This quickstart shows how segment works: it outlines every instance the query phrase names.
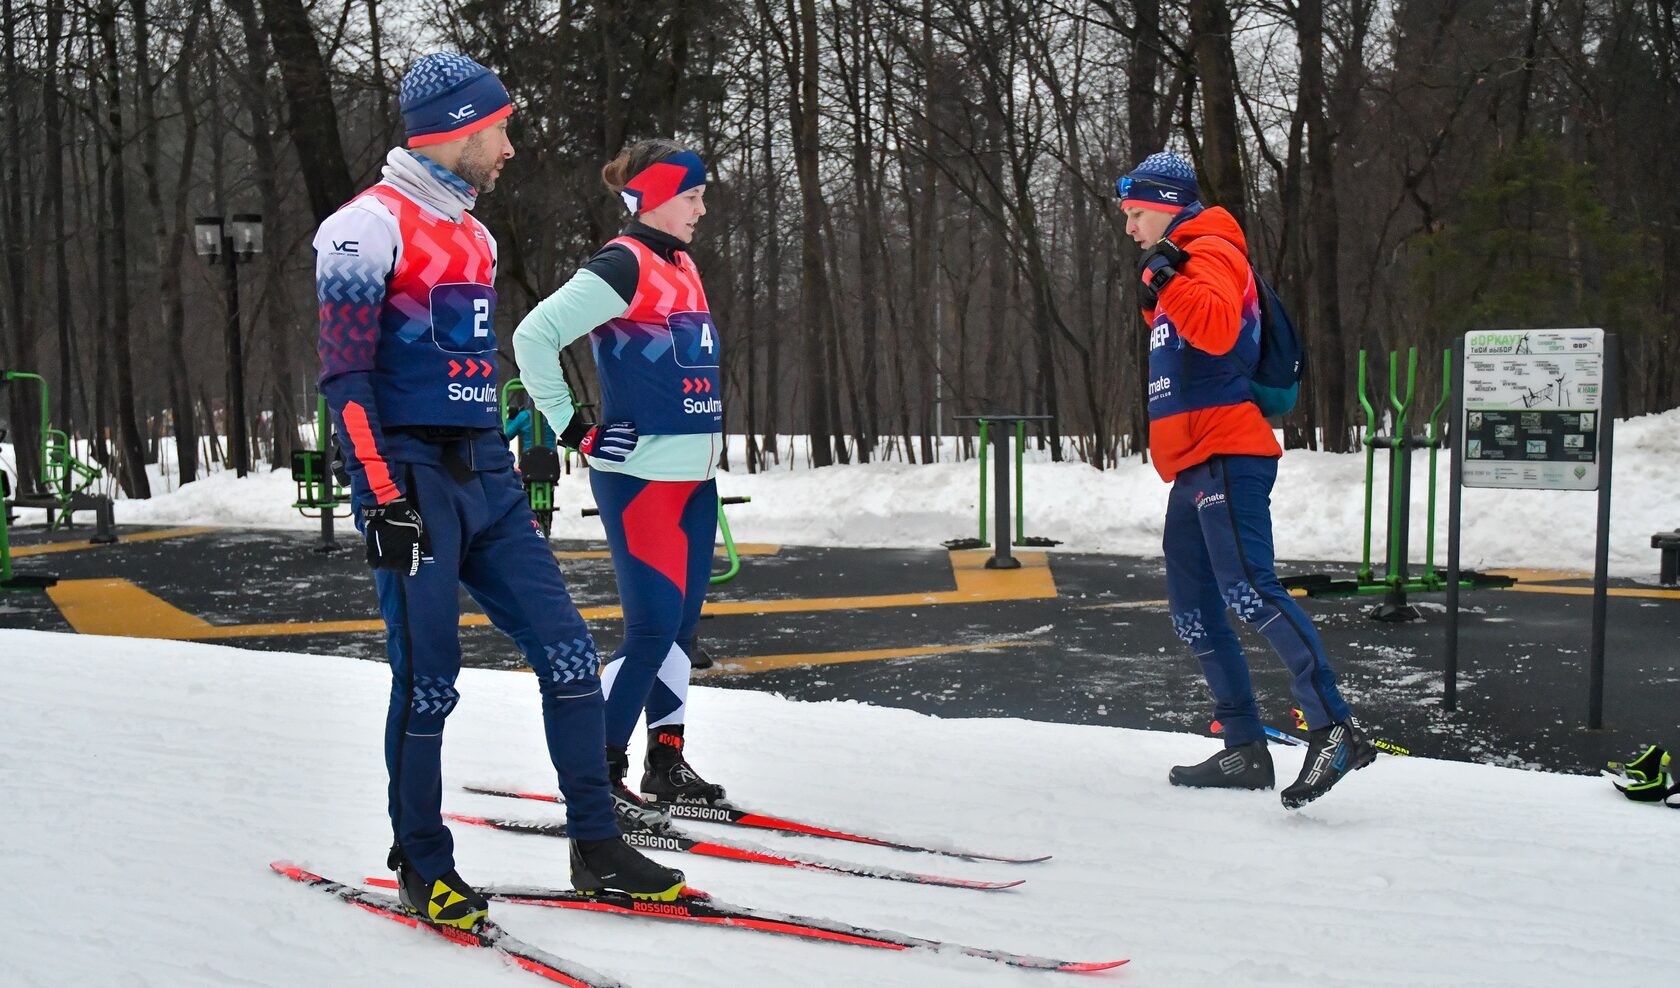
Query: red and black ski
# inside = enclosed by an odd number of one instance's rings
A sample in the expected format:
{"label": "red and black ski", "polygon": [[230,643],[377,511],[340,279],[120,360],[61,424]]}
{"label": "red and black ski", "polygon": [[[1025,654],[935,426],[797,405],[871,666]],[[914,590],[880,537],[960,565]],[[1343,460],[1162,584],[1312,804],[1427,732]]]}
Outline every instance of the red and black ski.
{"label": "red and black ski", "polygon": [[[689,887],[676,902],[648,902],[617,893],[589,895],[570,890],[520,886],[489,886],[478,889],[482,894],[501,901],[724,926],[816,940],[892,950],[929,950],[982,958],[1021,968],[1082,973],[1109,970],[1129,961],[1077,962],[971,947],[824,919],[791,915],[723,903],[698,890]],[[367,878],[367,884],[395,888],[390,879]]]}
{"label": "red and black ski", "polygon": [[414,928],[428,930],[457,945],[494,950],[510,963],[554,982],[574,988],[625,988],[622,982],[563,959],[518,940],[487,919],[471,931],[429,923],[403,908],[397,899],[391,896],[343,885],[310,872],[288,862],[276,861],[269,866],[279,874],[328,894],[371,913]]}
{"label": "red and black ski", "polygon": [[[1019,864],[1047,861],[1051,856],[1010,856],[928,846],[869,836],[805,823],[749,810],[728,802],[707,803],[658,801],[649,804],[672,817],[831,839],[971,860]],[[477,794],[542,801],[563,804],[563,799],[553,794],[465,785],[465,791]]]}
{"label": "red and black ski", "polygon": [[[719,840],[700,840],[671,825],[660,832],[633,831],[623,834],[627,843],[645,849],[683,852],[726,859],[863,877],[936,886],[982,890],[1001,890],[1021,885],[1025,881],[992,882],[949,877],[834,861],[813,856],[787,856],[745,844]],[[445,818],[459,822],[513,832],[560,838],[568,838],[566,824],[529,822],[451,814],[444,814]]]}

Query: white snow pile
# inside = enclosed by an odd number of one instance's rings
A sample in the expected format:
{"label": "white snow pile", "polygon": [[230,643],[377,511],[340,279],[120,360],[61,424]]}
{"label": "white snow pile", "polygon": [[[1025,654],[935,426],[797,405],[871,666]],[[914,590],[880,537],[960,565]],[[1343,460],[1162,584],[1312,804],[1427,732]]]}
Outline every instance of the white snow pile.
{"label": "white snow pile", "polygon": [[[1131,965],[1077,983],[1137,986],[1332,986],[1657,984],[1668,975],[1679,930],[1670,849],[1680,813],[1624,800],[1604,780],[1387,756],[1305,810],[1284,812],[1275,793],[1192,792],[1166,785],[1168,766],[1207,755],[1210,741],[1188,735],[1004,720],[950,720],[850,703],[801,704],[750,691],[694,689],[692,757],[744,804],[816,822],[1003,853],[1054,853],[1050,863],[986,864],[694,823],[695,830],[828,857],[971,877],[1028,879],[1003,893],[933,888],[670,854],[694,883],[728,901],[1077,961],[1131,957]],[[380,873],[388,842],[382,740],[389,672],[377,663],[215,646],[0,630],[0,666],[9,685],[1,726],[0,805],[11,904],[0,934],[6,985],[540,985],[536,976],[357,910],[268,871],[282,857],[344,882]],[[1024,971],[958,956],[813,943],[740,930],[495,903],[492,912],[516,937],[639,986],[961,986],[1073,984],[1083,976]],[[535,682],[525,674],[466,670],[446,747],[446,810],[533,818],[553,809],[460,793],[463,782],[550,788]],[[478,883],[567,884],[566,845],[557,840],[456,826],[459,869]],[[1279,776],[1294,776],[1300,755],[1277,751]]]}
{"label": "white snow pile", "polygon": [[[728,509],[734,535],[741,541],[827,546],[926,547],[977,531],[978,466],[974,461],[914,465],[893,461],[810,470],[803,454],[764,474],[745,472],[741,436],[731,436],[731,472],[719,474],[720,493],[752,496],[753,504]],[[1064,540],[1065,550],[1158,557],[1168,486],[1137,456],[1106,472],[1072,462],[1051,463],[1047,454],[1033,451],[1026,468],[1026,533]],[[1463,566],[1479,568],[1522,567],[1588,571],[1593,564],[1596,497],[1594,493],[1470,489],[1464,494]],[[1673,492],[1680,488],[1680,414],[1678,410],[1618,422],[1614,460],[1610,571],[1621,577],[1653,576],[1659,563],[1649,536],[1680,526]],[[1291,560],[1354,561],[1362,551],[1364,455],[1291,450],[1284,455],[1272,501],[1278,556]],[[154,469],[152,500],[120,503],[116,513],[119,523],[313,529],[319,524],[290,509],[296,493],[288,473],[262,470],[241,480],[222,472],[177,488],[170,472]],[[555,537],[567,539],[602,539],[598,519],[581,517],[578,508],[594,504],[584,472],[563,477],[556,496]],[[1414,563],[1423,561],[1427,482],[1427,456],[1415,454],[1410,554]],[[1387,528],[1386,452],[1381,453],[1377,470],[1375,557],[1381,567]],[[1445,565],[1449,456],[1439,457],[1437,563]],[[946,438],[943,455],[953,456],[956,443]],[[23,521],[38,522],[42,513],[25,511]]]}

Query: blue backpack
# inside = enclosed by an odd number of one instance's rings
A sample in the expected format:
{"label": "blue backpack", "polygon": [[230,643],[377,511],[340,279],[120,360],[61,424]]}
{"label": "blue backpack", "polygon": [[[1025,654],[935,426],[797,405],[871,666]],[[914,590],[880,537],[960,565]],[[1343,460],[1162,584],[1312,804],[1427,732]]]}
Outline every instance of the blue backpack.
{"label": "blue backpack", "polygon": [[1286,414],[1295,407],[1306,359],[1295,324],[1281,300],[1267,281],[1255,270],[1254,275],[1259,296],[1261,329],[1259,356],[1249,382],[1254,401],[1264,416],[1269,418]]}

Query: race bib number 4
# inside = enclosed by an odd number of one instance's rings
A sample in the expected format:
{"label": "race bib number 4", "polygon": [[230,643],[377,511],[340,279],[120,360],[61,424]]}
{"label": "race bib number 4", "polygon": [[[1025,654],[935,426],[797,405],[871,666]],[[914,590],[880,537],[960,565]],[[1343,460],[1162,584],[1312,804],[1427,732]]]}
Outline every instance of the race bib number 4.
{"label": "race bib number 4", "polygon": [[439,349],[449,353],[476,354],[495,350],[496,344],[493,323],[496,293],[492,287],[474,283],[455,283],[435,286],[431,293],[430,305],[433,339]]}
{"label": "race bib number 4", "polygon": [[673,344],[673,356],[679,366],[691,369],[718,368],[721,362],[721,341],[715,324],[709,312],[674,312],[668,316],[667,321]]}

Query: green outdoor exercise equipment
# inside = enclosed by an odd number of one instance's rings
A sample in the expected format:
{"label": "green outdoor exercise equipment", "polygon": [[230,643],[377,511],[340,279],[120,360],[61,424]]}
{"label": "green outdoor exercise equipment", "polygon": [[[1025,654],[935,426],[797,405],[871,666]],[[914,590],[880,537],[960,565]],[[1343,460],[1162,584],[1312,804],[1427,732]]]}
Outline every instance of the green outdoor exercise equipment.
{"label": "green outdoor exercise equipment", "polygon": [[[104,476],[103,469],[75,458],[69,434],[52,426],[49,415],[50,399],[47,382],[38,374],[14,371],[0,371],[0,384],[10,385],[16,382],[34,382],[40,389],[40,423],[37,448],[43,476],[37,479],[38,486],[35,490],[20,489],[7,500],[9,507],[45,509],[48,530],[74,528],[73,512],[92,510],[95,514],[95,532],[89,541],[96,544],[116,543],[112,500],[107,496],[90,492],[89,488]],[[19,478],[21,487],[27,478]]]}
{"label": "green outdoor exercise equipment", "polygon": [[[531,419],[532,445],[527,445],[522,431],[518,456],[518,467],[522,483],[527,493],[528,502],[546,537],[551,533],[554,509],[554,489],[562,474],[562,452],[544,442],[545,422],[541,412],[532,400],[528,409]],[[501,429],[505,435],[509,419],[509,399],[515,391],[526,391],[520,378],[512,378],[503,385],[499,393],[499,402]]]}
{"label": "green outdoor exercise equipment", "polygon": [[[1026,446],[1026,429],[1028,421],[1050,421],[1051,415],[990,414],[977,416],[958,416],[957,421],[975,421],[978,427],[979,451],[978,535],[974,538],[956,538],[941,543],[948,549],[958,550],[994,548],[994,555],[986,564],[988,568],[1013,569],[1021,565],[1010,553],[1011,546],[1047,547],[1061,544],[1060,540],[1025,535],[1024,482],[1024,454]],[[995,543],[986,537],[988,501],[987,482],[989,440],[994,440],[998,448],[995,484],[996,506]],[[1011,432],[1014,438],[1013,537],[1010,529],[1011,518],[1010,451],[1006,448]]]}
{"label": "green outdoor exercise equipment", "polygon": [[321,519],[321,540],[314,551],[328,555],[342,548],[336,541],[334,535],[334,519],[349,517],[353,503],[346,483],[339,482],[329,453],[333,448],[332,430],[325,395],[317,395],[315,423],[316,445],[314,449],[293,450],[291,454],[291,475],[297,487],[296,498],[292,506],[305,517]]}
{"label": "green outdoor exercise equipment", "polygon": [[[12,494],[9,475],[0,469],[0,592],[42,591],[56,584],[56,577],[33,574],[17,574],[13,569],[9,539],[10,505],[8,500]],[[0,442],[5,438],[5,430],[0,428]]]}
{"label": "green outdoor exercise equipment", "polygon": [[[1438,454],[1445,442],[1440,415],[1450,399],[1452,375],[1452,351],[1443,352],[1441,396],[1430,412],[1424,432],[1410,434],[1406,431],[1416,397],[1418,362],[1417,347],[1407,349],[1404,389],[1400,383],[1400,353],[1389,353],[1389,404],[1392,409],[1392,432],[1379,435],[1380,418],[1372,403],[1367,371],[1367,351],[1359,351],[1357,386],[1366,424],[1361,437],[1365,450],[1364,527],[1361,563],[1354,580],[1336,580],[1323,573],[1291,577],[1281,581],[1286,588],[1303,590],[1310,596],[1384,596],[1384,600],[1367,611],[1367,617],[1390,622],[1413,620],[1421,615],[1408,601],[1408,594],[1445,592],[1448,579],[1436,569],[1434,559]],[[1413,576],[1409,564],[1411,472],[1411,453],[1419,449],[1428,449],[1428,489],[1423,572]],[[1377,575],[1372,562],[1376,450],[1388,449],[1388,513],[1383,574]],[[1460,586],[1464,589],[1507,587],[1517,582],[1513,578],[1461,571]]]}

